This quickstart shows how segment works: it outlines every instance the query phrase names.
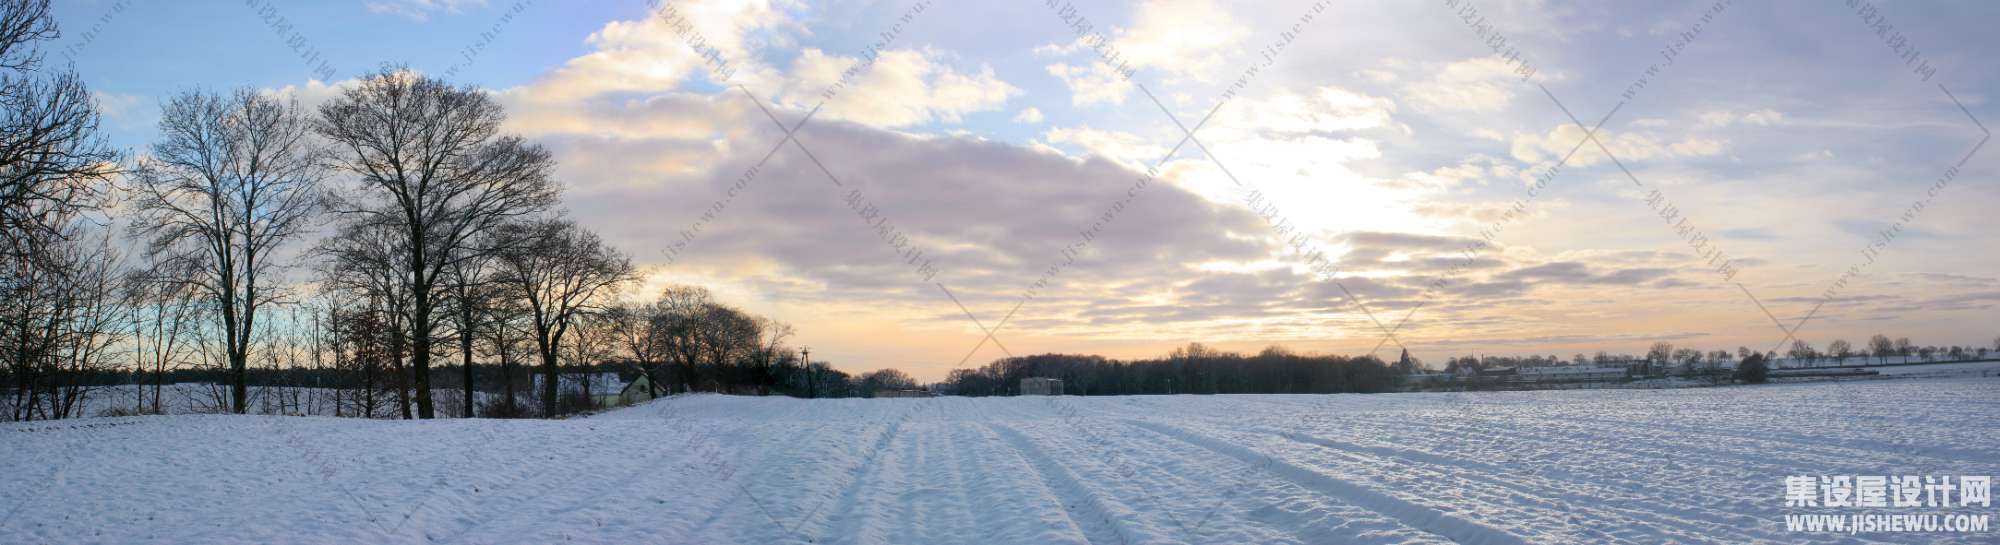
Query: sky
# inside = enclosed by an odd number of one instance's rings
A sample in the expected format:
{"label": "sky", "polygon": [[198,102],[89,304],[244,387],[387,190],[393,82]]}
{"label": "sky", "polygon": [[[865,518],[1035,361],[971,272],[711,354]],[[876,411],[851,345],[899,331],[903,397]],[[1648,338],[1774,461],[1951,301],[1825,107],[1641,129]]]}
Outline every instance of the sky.
{"label": "sky", "polygon": [[900,368],[926,380],[1009,355],[1056,352],[1147,358],[1192,341],[1247,352],[1277,343],[1298,352],[1394,356],[1403,348],[1434,366],[1451,356],[1642,352],[1655,341],[1705,349],[1774,348],[1793,335],[1816,346],[1885,332],[1925,344],[1991,346],[2000,332],[2000,233],[1990,225],[2000,198],[1986,124],[2000,117],[1989,105],[1999,5],[1981,2],[1685,2],[1604,4],[1517,0],[1398,2],[1259,1],[1017,2],[587,2],[439,0],[121,2],[73,0],[55,7],[63,36],[45,48],[51,61],[73,65],[98,97],[113,144],[139,152],[156,136],[160,100],[185,90],[251,87],[290,95],[309,108],[386,63],[486,89],[508,109],[507,129],[550,148],[566,188],[561,211],[620,247],[646,272],[634,298],[674,283],[705,285],[728,303],[796,325],[795,344],[844,369]]}

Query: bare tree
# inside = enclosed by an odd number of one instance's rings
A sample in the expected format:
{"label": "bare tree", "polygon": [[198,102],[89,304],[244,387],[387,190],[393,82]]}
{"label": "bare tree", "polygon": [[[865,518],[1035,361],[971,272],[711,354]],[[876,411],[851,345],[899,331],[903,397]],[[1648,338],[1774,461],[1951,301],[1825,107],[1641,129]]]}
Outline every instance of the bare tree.
{"label": "bare tree", "polygon": [[1853,348],[1851,344],[1843,339],[1839,339],[1834,341],[1828,345],[1827,350],[1828,355],[1837,361],[1836,365],[1844,364],[1845,359],[1853,355]]}
{"label": "bare tree", "polygon": [[499,290],[490,281],[491,249],[483,247],[458,249],[459,256],[449,261],[444,271],[444,281],[452,316],[452,324],[461,357],[463,389],[463,415],[469,419],[475,415],[475,383],[474,346],[482,321],[490,317],[492,304]]}
{"label": "bare tree", "polygon": [[[380,347],[370,346],[372,360],[389,364],[389,381],[394,385],[396,401],[404,418],[412,417],[407,380],[402,365],[406,350],[406,332],[402,325],[408,323],[409,285],[400,275],[408,269],[405,260],[409,254],[402,250],[402,238],[394,226],[350,220],[340,225],[335,235],[322,241],[317,251],[324,256],[322,275],[325,289],[346,292],[354,299],[365,303],[363,312],[374,315],[365,321],[354,322],[360,318],[349,318],[356,330],[367,330],[369,342],[380,342]],[[373,366],[364,370],[372,384],[376,370]]]}
{"label": "bare tree", "polygon": [[617,345],[627,353],[647,378],[649,396],[657,397],[662,383],[657,370],[665,355],[666,341],[663,337],[666,323],[664,307],[656,301],[649,303],[621,303],[607,308],[604,313],[608,328]]}
{"label": "bare tree", "polygon": [[128,282],[131,315],[133,362],[135,372],[141,375],[151,371],[151,405],[147,404],[147,386],[143,379],[138,381],[135,414],[160,414],[164,412],[162,391],[168,371],[184,366],[191,356],[190,340],[200,312],[195,293],[186,283],[161,279],[173,273],[156,264],[146,272],[133,272]]}
{"label": "bare tree", "polygon": [[12,0],[0,3],[0,245],[0,257],[36,259],[55,249],[43,247],[69,234],[68,224],[80,212],[95,208],[103,188],[117,171],[118,157],[99,132],[99,114],[91,94],[78,75],[68,70],[49,76],[40,72],[42,56],[35,43],[60,37],[47,0]]}
{"label": "bare tree", "polygon": [[480,321],[479,331],[489,355],[499,359],[502,379],[502,395],[499,401],[487,410],[488,417],[515,418],[522,416],[525,411],[520,405],[515,386],[517,354],[523,354],[527,351],[522,347],[524,340],[515,332],[522,331],[525,313],[524,306],[510,298],[496,297],[489,301],[487,318]]}
{"label": "bare tree", "polygon": [[121,284],[120,257],[107,237],[86,237],[73,225],[39,245],[41,259],[10,258],[0,270],[0,346],[4,346],[4,367],[13,380],[8,418],[19,420],[77,417],[90,388],[89,374],[108,371],[114,362],[112,349],[123,337],[122,317],[123,295],[129,293]]}
{"label": "bare tree", "polygon": [[596,308],[600,297],[612,294],[619,285],[632,279],[635,273],[629,259],[605,244],[596,235],[565,220],[544,220],[526,223],[512,223],[501,226],[496,236],[502,241],[499,245],[497,278],[528,311],[529,325],[540,355],[545,378],[542,391],[544,416],[555,416],[559,378],[558,355],[564,337],[586,311]]}
{"label": "bare tree", "polygon": [[718,304],[712,304],[703,309],[696,329],[700,345],[705,349],[708,364],[715,379],[714,389],[728,393],[747,393],[727,390],[730,386],[752,384],[739,364],[757,348],[760,335],[759,323],[750,315],[729,306]]}
{"label": "bare tree", "polygon": [[339,148],[337,165],[360,179],[355,202],[341,204],[340,211],[358,216],[360,221],[392,226],[402,235],[406,269],[398,274],[408,282],[411,303],[408,327],[420,418],[433,418],[429,372],[437,310],[446,284],[440,280],[449,264],[462,257],[474,236],[509,220],[544,210],[555,202],[558,190],[548,176],[555,162],[546,150],[516,137],[500,135],[504,111],[490,95],[470,86],[457,86],[391,66],[369,76],[320,109],[319,131]]}
{"label": "bare tree", "polygon": [[1787,353],[1788,357],[1792,358],[1796,362],[1804,362],[1809,364],[1817,354],[1810,344],[1803,340],[1794,340]]}
{"label": "bare tree", "polygon": [[1871,353],[1882,363],[1886,363],[1887,357],[1895,353],[1895,346],[1892,340],[1884,335],[1877,334],[1870,337],[1868,343],[1868,347]]}
{"label": "bare tree", "polygon": [[695,286],[670,286],[662,290],[656,305],[661,310],[659,330],[656,334],[663,344],[660,350],[667,360],[671,360],[677,367],[675,377],[679,382],[677,391],[692,391],[700,381],[700,362],[704,353],[701,333],[703,316],[708,308],[716,304],[711,294],[707,289]]}
{"label": "bare tree", "polygon": [[758,355],[758,367],[756,372],[758,395],[769,395],[771,386],[778,382],[774,365],[781,352],[782,343],[795,333],[795,329],[789,324],[773,319],[759,317],[754,320],[763,337]]}
{"label": "bare tree", "polygon": [[226,96],[192,90],[166,101],[159,126],[162,136],[133,179],[140,219],[133,224],[134,234],[145,238],[151,251],[208,301],[222,341],[231,383],[231,409],[238,414],[246,411],[247,367],[259,312],[284,294],[274,283],[284,263],[280,248],[303,234],[321,208],[322,151],[311,142],[308,122],[296,105],[245,87]]}

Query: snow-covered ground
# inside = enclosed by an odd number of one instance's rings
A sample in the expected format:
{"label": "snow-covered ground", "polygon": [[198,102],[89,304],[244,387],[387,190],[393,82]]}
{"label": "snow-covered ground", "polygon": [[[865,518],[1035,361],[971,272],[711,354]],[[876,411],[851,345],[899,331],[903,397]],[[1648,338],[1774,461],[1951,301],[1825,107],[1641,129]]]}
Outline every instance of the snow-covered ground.
{"label": "snow-covered ground", "polygon": [[391,421],[302,417],[187,415],[0,424],[0,543],[550,543],[562,541],[648,543],[1757,543],[1828,542],[1994,543],[1996,533],[1819,535],[1786,532],[1784,508],[1784,477],[1794,475],[2000,475],[2000,378],[1969,378],[1804,383],[1728,388],[1308,396],[1184,396],[829,400],[687,395],[575,421]]}

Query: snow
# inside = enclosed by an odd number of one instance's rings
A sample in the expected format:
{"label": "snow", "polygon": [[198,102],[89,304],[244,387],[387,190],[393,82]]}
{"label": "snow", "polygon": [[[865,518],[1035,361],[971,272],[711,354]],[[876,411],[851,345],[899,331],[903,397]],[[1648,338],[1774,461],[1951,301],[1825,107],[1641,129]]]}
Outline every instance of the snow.
{"label": "snow", "polygon": [[[548,543],[561,541],[671,543],[1847,543],[1856,537],[1786,533],[1782,480],[1788,475],[2000,475],[2000,404],[1993,396],[2000,379],[1975,377],[1799,383],[1723,388],[1334,395],[1056,397],[809,400],[700,395],[674,397],[585,419],[403,421],[271,416],[185,415],[0,423],[0,543]],[[1864,534],[1865,542],[1991,543],[1989,534]]]}

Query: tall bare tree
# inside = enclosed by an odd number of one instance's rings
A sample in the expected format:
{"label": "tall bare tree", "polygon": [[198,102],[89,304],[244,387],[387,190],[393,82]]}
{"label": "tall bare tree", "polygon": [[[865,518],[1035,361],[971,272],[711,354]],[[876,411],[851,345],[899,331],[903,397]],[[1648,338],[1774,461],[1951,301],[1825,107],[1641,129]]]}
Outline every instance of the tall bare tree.
{"label": "tall bare tree", "polygon": [[500,105],[488,94],[470,86],[458,86],[391,66],[368,76],[320,109],[319,132],[334,142],[339,151],[336,164],[359,179],[359,192],[338,207],[341,212],[355,215],[361,221],[393,226],[404,239],[406,269],[398,273],[409,285],[411,304],[408,327],[420,418],[434,418],[429,373],[438,309],[448,283],[441,280],[449,264],[464,257],[474,236],[514,218],[542,211],[554,203],[559,190],[548,176],[555,162],[546,150],[514,136],[502,136],[499,128],[505,117]]}
{"label": "tall bare tree", "polygon": [[459,250],[460,255],[450,261],[444,271],[444,281],[451,313],[451,322],[460,352],[463,389],[463,413],[466,418],[475,417],[475,386],[474,345],[483,321],[491,318],[493,303],[498,291],[490,282],[490,263],[493,256],[490,247],[470,247]]}
{"label": "tall bare tree", "polygon": [[87,236],[74,222],[62,232],[40,243],[41,260],[7,259],[0,267],[0,361],[13,380],[7,405],[13,410],[1,417],[22,420],[77,417],[90,390],[90,374],[108,371],[115,361],[113,349],[127,331],[120,325],[125,304],[119,253],[108,238]]}
{"label": "tall bare tree", "polygon": [[702,342],[702,323],[708,308],[716,304],[710,291],[702,287],[675,285],[663,289],[655,305],[659,310],[659,330],[656,334],[662,345],[659,353],[676,365],[675,377],[678,381],[678,392],[692,391],[701,383],[700,362],[704,352]]}
{"label": "tall bare tree", "polygon": [[[344,292],[354,300],[366,302],[365,309],[351,312],[373,314],[361,323],[370,331],[369,339],[377,339],[381,345],[371,356],[388,364],[403,418],[412,418],[408,386],[402,363],[407,353],[406,332],[402,325],[407,323],[411,297],[408,283],[399,275],[408,269],[400,231],[389,225],[350,220],[340,223],[335,235],[322,241],[317,251],[324,256],[322,275],[326,289]],[[364,368],[372,374],[374,368]]]}
{"label": "tall bare tree", "polygon": [[79,212],[94,208],[111,176],[117,172],[117,154],[98,131],[100,116],[90,92],[76,73],[67,70],[50,75],[41,71],[42,57],[35,43],[60,37],[46,0],[0,0],[0,245],[0,257],[31,260],[45,257],[58,239],[74,233],[66,228]]}
{"label": "tall bare tree", "polygon": [[147,240],[149,252],[163,257],[166,267],[186,273],[182,278],[207,299],[217,326],[231,381],[231,410],[243,414],[247,401],[247,368],[259,311],[284,295],[275,282],[287,257],[280,250],[310,228],[313,218],[322,210],[323,150],[313,143],[309,123],[296,104],[247,88],[225,95],[190,90],[165,102],[159,127],[162,135],[134,176],[135,203],[141,215],[131,228]]}
{"label": "tall bare tree", "polygon": [[149,270],[132,272],[128,281],[132,334],[133,367],[137,376],[151,372],[151,402],[148,406],[147,383],[142,379],[138,380],[135,414],[162,414],[165,410],[162,392],[168,370],[183,366],[190,357],[190,340],[201,310],[194,291],[186,283],[172,280],[174,273],[155,262]]}
{"label": "tall bare tree", "polygon": [[649,303],[621,303],[607,308],[604,313],[608,329],[617,346],[632,358],[648,381],[648,396],[657,397],[662,383],[656,367],[663,362],[666,343],[664,338],[665,310],[658,301]]}
{"label": "tall bare tree", "polygon": [[771,387],[779,382],[776,365],[780,360],[781,348],[785,340],[795,334],[795,328],[789,324],[775,319],[759,317],[754,320],[763,336],[758,352],[758,364],[756,372],[758,395],[769,395]]}
{"label": "tall bare tree", "polygon": [[498,232],[499,245],[497,278],[528,311],[529,326],[536,343],[545,376],[542,393],[544,416],[556,415],[559,376],[558,355],[564,337],[585,312],[599,307],[599,299],[614,293],[618,286],[633,279],[635,271],[628,258],[602,242],[598,236],[565,220],[543,220],[534,222],[505,224]]}

